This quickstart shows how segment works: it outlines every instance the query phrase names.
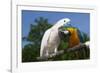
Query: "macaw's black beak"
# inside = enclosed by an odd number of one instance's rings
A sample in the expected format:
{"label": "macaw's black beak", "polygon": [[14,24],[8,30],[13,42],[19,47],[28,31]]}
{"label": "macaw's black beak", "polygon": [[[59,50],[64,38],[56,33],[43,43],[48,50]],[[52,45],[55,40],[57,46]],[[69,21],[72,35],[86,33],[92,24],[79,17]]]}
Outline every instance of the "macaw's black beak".
{"label": "macaw's black beak", "polygon": [[66,30],[61,31],[60,29],[59,34],[60,38],[64,40],[69,38],[71,34],[70,31]]}

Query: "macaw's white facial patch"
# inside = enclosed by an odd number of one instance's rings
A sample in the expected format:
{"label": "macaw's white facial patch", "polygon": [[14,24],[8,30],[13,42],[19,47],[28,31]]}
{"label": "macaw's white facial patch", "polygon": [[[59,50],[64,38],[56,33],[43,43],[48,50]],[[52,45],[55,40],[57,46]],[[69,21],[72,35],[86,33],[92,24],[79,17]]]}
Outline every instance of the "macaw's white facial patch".
{"label": "macaw's white facial patch", "polygon": [[68,31],[64,31],[63,30],[64,34],[68,34],[70,32]]}

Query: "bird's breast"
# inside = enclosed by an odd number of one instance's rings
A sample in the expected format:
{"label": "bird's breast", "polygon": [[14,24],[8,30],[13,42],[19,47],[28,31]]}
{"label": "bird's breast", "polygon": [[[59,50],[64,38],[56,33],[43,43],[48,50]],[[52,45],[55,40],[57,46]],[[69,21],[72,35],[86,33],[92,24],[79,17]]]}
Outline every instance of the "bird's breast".
{"label": "bird's breast", "polygon": [[79,44],[80,43],[80,39],[79,39],[77,30],[73,28],[69,29],[69,30],[71,34],[71,36],[69,38],[69,48],[71,48]]}

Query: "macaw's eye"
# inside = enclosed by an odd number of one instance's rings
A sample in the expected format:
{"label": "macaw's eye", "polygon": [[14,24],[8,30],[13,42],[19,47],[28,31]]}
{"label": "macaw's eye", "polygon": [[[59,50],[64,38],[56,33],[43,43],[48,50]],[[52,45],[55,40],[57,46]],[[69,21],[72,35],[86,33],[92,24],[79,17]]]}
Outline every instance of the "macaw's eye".
{"label": "macaw's eye", "polygon": [[66,20],[63,21],[66,22]]}
{"label": "macaw's eye", "polygon": [[71,32],[69,30],[68,33],[69,31],[68,35],[71,36]]}

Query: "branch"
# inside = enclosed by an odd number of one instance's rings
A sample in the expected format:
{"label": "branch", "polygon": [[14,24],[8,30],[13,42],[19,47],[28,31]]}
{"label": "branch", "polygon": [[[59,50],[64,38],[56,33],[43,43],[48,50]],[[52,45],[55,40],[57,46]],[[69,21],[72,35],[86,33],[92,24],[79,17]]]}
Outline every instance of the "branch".
{"label": "branch", "polygon": [[77,51],[81,49],[85,49],[83,48],[89,49],[89,42],[85,42],[87,43],[81,43],[78,45],[72,48],[65,49],[61,50],[56,53],[52,54],[48,56],[41,57],[37,57],[37,60],[47,60],[55,57],[63,54],[69,52],[73,51]]}

